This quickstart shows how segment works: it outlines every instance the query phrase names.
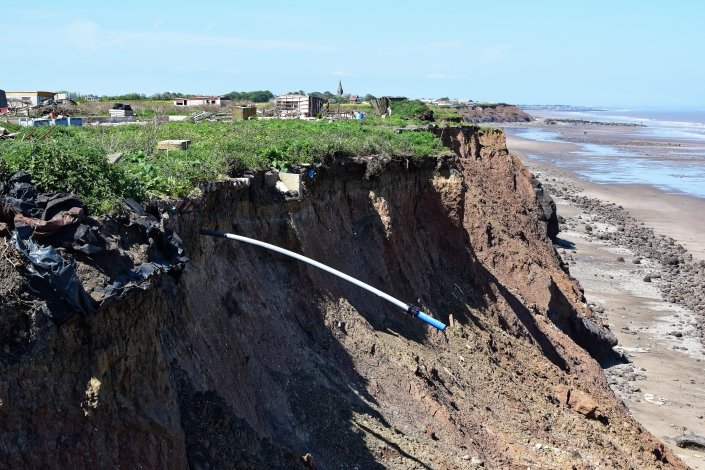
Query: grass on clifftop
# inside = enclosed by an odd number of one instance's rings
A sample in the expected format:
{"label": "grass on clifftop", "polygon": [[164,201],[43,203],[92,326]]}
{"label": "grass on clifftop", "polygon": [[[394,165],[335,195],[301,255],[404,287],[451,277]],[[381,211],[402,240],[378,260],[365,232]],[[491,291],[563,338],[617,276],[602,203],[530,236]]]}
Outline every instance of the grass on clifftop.
{"label": "grass on clifftop", "polygon": [[[391,128],[354,121],[252,120],[231,122],[175,122],[157,124],[104,127],[99,126],[30,128],[21,130],[17,138],[0,142],[0,176],[22,171],[29,173],[41,191],[71,191],[84,199],[93,213],[106,213],[117,209],[123,197],[143,198],[147,194],[183,197],[201,182],[215,180],[225,175],[239,174],[248,169],[265,169],[273,166],[282,169],[291,164],[318,162],[329,156],[358,156],[405,157],[418,158],[439,153],[443,149],[440,141],[430,132],[395,133]],[[187,139],[193,141],[187,151],[156,151],[157,142],[166,139]],[[107,163],[106,154],[122,151],[123,157],[117,165]]]}

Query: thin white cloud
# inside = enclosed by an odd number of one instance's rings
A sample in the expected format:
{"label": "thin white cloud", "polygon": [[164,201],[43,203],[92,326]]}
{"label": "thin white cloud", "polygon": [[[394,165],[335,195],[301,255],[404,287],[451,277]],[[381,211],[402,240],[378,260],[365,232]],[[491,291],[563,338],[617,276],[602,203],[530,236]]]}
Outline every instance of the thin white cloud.
{"label": "thin white cloud", "polygon": [[321,51],[331,51],[332,47],[311,42],[276,39],[253,39],[230,36],[174,32],[109,30],[100,28],[97,23],[86,20],[78,20],[69,24],[65,29],[65,40],[68,45],[81,49],[96,50],[115,46],[136,45],[143,47],[147,47],[152,44],[190,45],[192,46],[236,49],[259,50]]}

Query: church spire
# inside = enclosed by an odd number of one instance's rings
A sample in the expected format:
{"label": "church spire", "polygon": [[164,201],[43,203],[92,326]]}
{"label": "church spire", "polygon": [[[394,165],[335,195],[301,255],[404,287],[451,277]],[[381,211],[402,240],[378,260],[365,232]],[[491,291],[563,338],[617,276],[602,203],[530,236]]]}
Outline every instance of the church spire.
{"label": "church spire", "polygon": [[339,78],[339,82],[337,90],[337,96],[341,96],[343,95],[343,91],[342,82]]}

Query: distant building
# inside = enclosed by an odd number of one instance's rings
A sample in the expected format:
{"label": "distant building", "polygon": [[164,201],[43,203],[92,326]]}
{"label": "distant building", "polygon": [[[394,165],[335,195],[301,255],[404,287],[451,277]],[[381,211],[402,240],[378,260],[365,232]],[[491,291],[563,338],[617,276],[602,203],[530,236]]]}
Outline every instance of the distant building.
{"label": "distant building", "polygon": [[342,97],[344,92],[343,89],[342,85],[342,81],[340,80],[339,79],[339,84],[337,90],[337,96]]}
{"label": "distant building", "polygon": [[180,98],[174,100],[174,106],[200,106],[205,105],[222,106],[226,106],[230,104],[232,100],[222,97],[191,97],[187,98]]}
{"label": "distant building", "polygon": [[32,106],[37,106],[43,104],[45,101],[54,99],[55,93],[53,92],[41,91],[29,91],[11,92],[7,91],[6,94],[7,99],[21,101],[28,104]]}
{"label": "distant building", "polygon": [[0,113],[4,113],[8,111],[8,105],[5,92],[4,90],[0,90]]}
{"label": "distant building", "polygon": [[320,113],[324,103],[324,99],[313,96],[309,96],[298,94],[279,95],[275,99],[275,111],[279,116],[286,117],[315,117]]}
{"label": "distant building", "polygon": [[352,94],[348,96],[348,103],[353,104],[359,104],[361,103],[361,99],[360,98],[358,95],[352,95]]}
{"label": "distant building", "polygon": [[132,108],[129,104],[116,103],[109,111],[109,115],[112,117],[125,117],[134,116],[134,112]]}

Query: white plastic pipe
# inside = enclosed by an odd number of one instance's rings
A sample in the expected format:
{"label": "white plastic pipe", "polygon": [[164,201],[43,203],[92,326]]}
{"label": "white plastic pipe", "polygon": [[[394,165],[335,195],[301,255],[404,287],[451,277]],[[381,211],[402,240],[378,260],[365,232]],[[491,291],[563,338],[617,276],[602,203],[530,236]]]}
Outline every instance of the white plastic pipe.
{"label": "white plastic pipe", "polygon": [[390,302],[410,314],[442,331],[446,328],[445,324],[424,313],[417,307],[405,303],[359,280],[339,271],[305,256],[268,243],[263,242],[255,239],[233,234],[202,229],[199,233],[206,235],[234,240],[258,246],[280,253],[311,265],[336,276],[360,287]]}

